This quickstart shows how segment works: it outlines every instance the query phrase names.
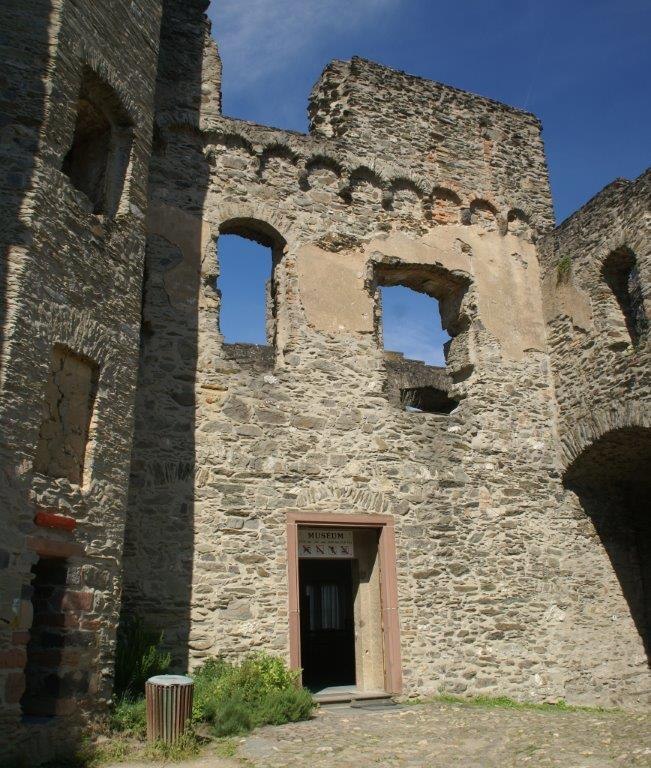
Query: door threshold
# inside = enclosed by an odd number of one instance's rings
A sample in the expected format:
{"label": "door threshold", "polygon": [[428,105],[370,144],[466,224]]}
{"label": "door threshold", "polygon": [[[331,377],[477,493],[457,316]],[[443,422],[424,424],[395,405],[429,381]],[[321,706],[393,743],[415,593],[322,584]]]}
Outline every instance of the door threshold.
{"label": "door threshold", "polygon": [[313,697],[316,702],[323,705],[324,704],[349,703],[354,702],[387,700],[392,698],[392,695],[384,691],[359,691],[353,688],[347,690],[329,691],[326,689],[321,692],[315,693]]}

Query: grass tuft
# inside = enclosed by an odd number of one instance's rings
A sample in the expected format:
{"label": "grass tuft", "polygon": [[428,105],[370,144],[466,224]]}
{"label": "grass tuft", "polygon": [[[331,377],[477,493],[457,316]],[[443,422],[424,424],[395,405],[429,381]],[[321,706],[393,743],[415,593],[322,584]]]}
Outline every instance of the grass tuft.
{"label": "grass tuft", "polygon": [[437,702],[487,708],[502,708],[518,710],[526,710],[556,712],[580,712],[603,713],[615,713],[621,711],[616,709],[569,705],[563,700],[554,703],[546,702],[541,703],[531,702],[520,702],[505,696],[492,697],[482,695],[469,697],[465,697],[444,693],[427,699],[411,700],[405,703],[428,703]]}
{"label": "grass tuft", "polygon": [[237,744],[235,740],[231,738],[223,738],[216,741],[215,752],[216,756],[224,758],[230,758],[235,757],[237,750]]}
{"label": "grass tuft", "polygon": [[195,757],[199,753],[201,745],[199,739],[192,730],[187,730],[174,744],[168,744],[164,742],[154,742],[146,746],[143,752],[143,757],[150,760],[164,760],[173,762],[177,762]]}
{"label": "grass tuft", "polygon": [[111,731],[143,739],[146,737],[146,703],[144,698],[132,699],[126,696],[119,699],[116,703],[110,715],[109,724]]}

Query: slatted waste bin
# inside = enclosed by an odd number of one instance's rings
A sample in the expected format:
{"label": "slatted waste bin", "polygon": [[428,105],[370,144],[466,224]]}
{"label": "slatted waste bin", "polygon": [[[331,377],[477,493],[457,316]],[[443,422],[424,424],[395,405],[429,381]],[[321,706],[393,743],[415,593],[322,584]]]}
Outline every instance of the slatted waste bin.
{"label": "slatted waste bin", "polygon": [[181,736],[190,720],[192,708],[194,683],[191,678],[179,675],[160,675],[150,678],[146,683],[147,735],[148,741],[162,741],[168,743],[173,743]]}

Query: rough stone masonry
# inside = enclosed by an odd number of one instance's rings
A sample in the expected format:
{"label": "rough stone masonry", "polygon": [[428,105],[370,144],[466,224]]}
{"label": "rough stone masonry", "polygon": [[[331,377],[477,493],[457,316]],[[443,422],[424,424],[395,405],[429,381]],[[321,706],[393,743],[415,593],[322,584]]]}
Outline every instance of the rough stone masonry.
{"label": "rough stone masonry", "polygon": [[[100,4],[9,0],[0,7],[0,208],[2,331],[2,537],[0,541],[0,751],[42,758],[69,747],[89,719],[101,716],[110,702],[118,618],[137,614],[161,631],[180,671],[211,655],[267,649],[290,659],[288,520],[297,515],[382,516],[394,533],[400,693],[504,694],[525,700],[647,707],[650,693],[651,589],[649,357],[650,173],[613,183],[555,230],[540,125],[533,114],[356,58],[329,64],[309,98],[310,132],[304,136],[225,117],[221,111],[221,65],[201,0],[107,0]],[[272,248],[266,346],[226,344],[220,331],[219,236],[242,235]],[[380,287],[400,284],[437,299],[450,341],[444,370],[402,359],[383,350]]]}

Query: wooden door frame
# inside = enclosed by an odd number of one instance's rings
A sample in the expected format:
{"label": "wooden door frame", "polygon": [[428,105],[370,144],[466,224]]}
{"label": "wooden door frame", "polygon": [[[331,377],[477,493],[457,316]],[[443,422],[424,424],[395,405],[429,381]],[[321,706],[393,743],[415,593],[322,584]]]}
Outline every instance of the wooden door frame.
{"label": "wooden door frame", "polygon": [[385,692],[399,695],[402,691],[402,682],[396,564],[395,529],[393,518],[386,515],[311,513],[287,513],[287,559],[288,583],[290,668],[301,670],[300,623],[300,603],[298,553],[298,526],[377,529],[379,533],[378,546],[383,643]]}

